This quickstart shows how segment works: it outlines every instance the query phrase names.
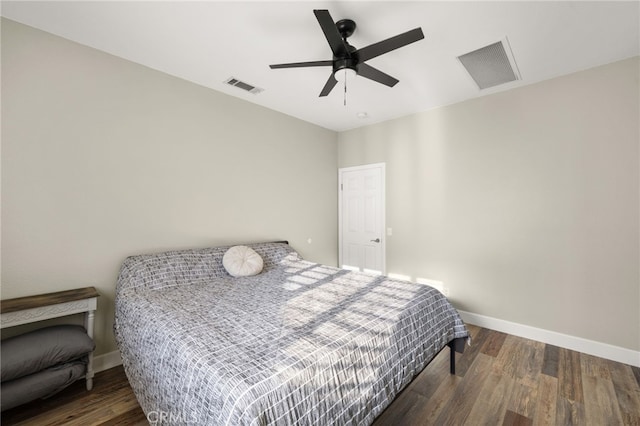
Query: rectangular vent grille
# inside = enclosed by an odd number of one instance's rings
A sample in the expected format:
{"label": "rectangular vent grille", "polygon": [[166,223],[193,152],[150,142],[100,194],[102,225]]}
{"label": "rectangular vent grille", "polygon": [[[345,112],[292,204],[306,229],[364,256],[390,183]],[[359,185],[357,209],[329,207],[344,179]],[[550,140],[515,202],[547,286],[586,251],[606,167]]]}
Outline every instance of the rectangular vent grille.
{"label": "rectangular vent grille", "polygon": [[[507,42],[500,41],[457,57],[480,89],[485,89],[520,79],[511,53]],[[505,50],[505,43],[507,48]]]}
{"label": "rectangular vent grille", "polygon": [[257,94],[263,91],[264,89],[254,86],[239,80],[233,77],[231,77],[225,81],[226,84],[237,87],[248,92],[253,94]]}

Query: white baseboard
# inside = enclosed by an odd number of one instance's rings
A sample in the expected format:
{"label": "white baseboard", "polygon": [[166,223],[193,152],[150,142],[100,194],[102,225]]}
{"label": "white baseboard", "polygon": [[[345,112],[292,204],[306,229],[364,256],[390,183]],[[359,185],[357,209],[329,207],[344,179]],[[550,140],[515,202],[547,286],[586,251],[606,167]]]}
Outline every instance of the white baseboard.
{"label": "white baseboard", "polygon": [[640,352],[608,344],[538,328],[473,313],[462,311],[458,311],[463,320],[471,324],[521,337],[588,354],[638,367],[640,367]]}
{"label": "white baseboard", "polygon": [[93,361],[93,368],[94,372],[100,372],[117,366],[122,364],[122,360],[119,351],[116,350],[105,354],[94,356]]}

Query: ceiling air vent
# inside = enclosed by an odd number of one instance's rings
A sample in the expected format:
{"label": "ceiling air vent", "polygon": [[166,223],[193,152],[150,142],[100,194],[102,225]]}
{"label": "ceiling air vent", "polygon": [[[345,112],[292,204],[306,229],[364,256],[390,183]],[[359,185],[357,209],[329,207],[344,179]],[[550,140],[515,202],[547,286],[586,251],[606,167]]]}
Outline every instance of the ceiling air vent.
{"label": "ceiling air vent", "polygon": [[480,89],[485,89],[520,79],[514,59],[507,38],[503,40],[489,45],[457,57]]}
{"label": "ceiling air vent", "polygon": [[254,86],[239,80],[233,77],[231,77],[225,81],[226,84],[237,87],[248,92],[253,94],[257,94],[263,91],[264,89]]}

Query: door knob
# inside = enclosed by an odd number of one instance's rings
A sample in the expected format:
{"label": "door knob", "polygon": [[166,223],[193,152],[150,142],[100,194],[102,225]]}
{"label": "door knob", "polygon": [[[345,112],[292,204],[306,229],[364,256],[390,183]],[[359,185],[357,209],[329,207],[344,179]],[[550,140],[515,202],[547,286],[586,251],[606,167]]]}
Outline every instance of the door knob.
{"label": "door knob", "polygon": [[380,243],[380,238],[376,238],[375,240],[370,240],[371,242]]}

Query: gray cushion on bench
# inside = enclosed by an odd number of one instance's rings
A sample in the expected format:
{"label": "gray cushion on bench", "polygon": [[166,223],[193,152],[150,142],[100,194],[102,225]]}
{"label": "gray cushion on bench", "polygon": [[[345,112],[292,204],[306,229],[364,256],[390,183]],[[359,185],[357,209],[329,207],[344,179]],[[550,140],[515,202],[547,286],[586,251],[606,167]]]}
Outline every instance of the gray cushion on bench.
{"label": "gray cushion on bench", "polygon": [[79,358],[94,350],[95,345],[82,326],[74,325],[59,325],[44,328],[3,340],[0,347],[1,365],[0,369],[2,382],[15,379],[35,373],[58,364],[62,364]]}
{"label": "gray cushion on bench", "polygon": [[4,411],[30,401],[40,398],[46,398],[62,390],[83,376],[86,371],[86,361],[76,361],[69,363],[56,366],[27,376],[4,382],[1,385],[0,393],[1,401],[1,410]]}

